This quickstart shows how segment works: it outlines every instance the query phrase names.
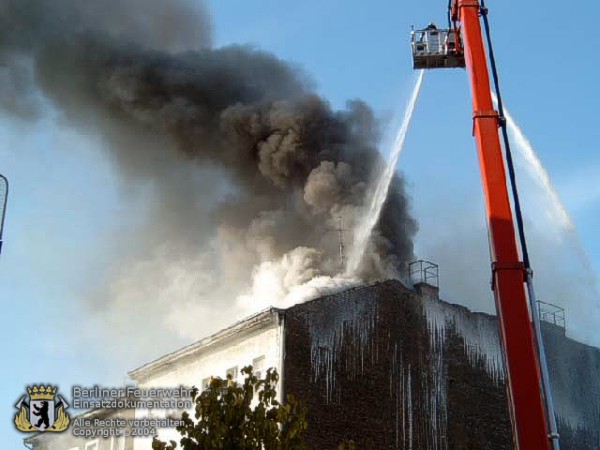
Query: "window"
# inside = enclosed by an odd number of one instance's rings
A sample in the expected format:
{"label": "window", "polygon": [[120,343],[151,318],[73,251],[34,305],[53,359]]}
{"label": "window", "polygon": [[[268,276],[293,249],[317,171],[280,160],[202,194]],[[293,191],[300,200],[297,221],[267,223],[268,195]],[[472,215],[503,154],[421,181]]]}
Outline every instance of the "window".
{"label": "window", "polygon": [[99,443],[98,439],[97,439],[93,441],[85,444],[85,450],[98,450]]}
{"label": "window", "polygon": [[238,367],[236,366],[229,369],[227,369],[226,374],[227,378],[231,378],[234,382],[237,379],[238,375]]}
{"label": "window", "polygon": [[121,436],[119,437],[111,436],[110,450],[124,450],[125,444],[125,438]]}
{"label": "window", "polygon": [[238,374],[238,370],[237,366],[230,368],[225,371],[226,378],[228,379],[227,384],[229,386],[237,385]]}
{"label": "window", "polygon": [[259,379],[261,378],[265,368],[265,364],[266,358],[264,355],[261,356],[254,359],[252,364],[255,376]]}

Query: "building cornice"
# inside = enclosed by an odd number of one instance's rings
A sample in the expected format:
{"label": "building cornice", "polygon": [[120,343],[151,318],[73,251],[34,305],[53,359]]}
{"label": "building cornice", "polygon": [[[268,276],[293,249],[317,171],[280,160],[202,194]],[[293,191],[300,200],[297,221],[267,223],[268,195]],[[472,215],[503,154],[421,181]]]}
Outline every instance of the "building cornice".
{"label": "building cornice", "polygon": [[234,338],[237,339],[253,331],[258,330],[272,323],[279,324],[279,316],[285,310],[271,307],[239,321],[228,327],[214,334],[173,352],[159,358],[127,373],[131,379],[139,383],[152,376],[169,368],[174,364],[188,358],[194,356],[207,349],[224,343]]}

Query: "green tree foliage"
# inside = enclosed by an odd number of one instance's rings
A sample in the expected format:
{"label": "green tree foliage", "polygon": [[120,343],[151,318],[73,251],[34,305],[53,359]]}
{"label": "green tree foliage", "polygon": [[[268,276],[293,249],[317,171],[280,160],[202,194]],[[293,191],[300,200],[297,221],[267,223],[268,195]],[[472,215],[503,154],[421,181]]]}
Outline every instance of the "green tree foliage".
{"label": "green tree foliage", "polygon": [[[243,384],[236,384],[229,375],[227,379],[211,378],[208,388],[201,393],[195,387],[192,392],[192,398],[195,403],[195,422],[186,411],[182,416],[183,425],[176,427],[182,437],[180,443],[183,450],[300,450],[307,449],[302,436],[307,427],[306,408],[292,396],[288,396],[285,405],[278,402],[275,387],[279,378],[275,369],[269,369],[263,380],[256,377],[250,365],[241,370],[245,376]],[[178,444],[173,440],[168,444],[155,438],[152,444],[153,450],[174,450]]]}

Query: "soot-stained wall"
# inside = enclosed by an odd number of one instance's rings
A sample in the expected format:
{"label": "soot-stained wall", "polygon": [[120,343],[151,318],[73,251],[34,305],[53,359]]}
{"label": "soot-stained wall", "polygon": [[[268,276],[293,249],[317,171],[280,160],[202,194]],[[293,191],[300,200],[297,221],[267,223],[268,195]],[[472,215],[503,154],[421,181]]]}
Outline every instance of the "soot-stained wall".
{"label": "soot-stained wall", "polygon": [[[285,311],[285,342],[284,389],[306,402],[309,410],[308,444],[313,449],[335,449],[343,439],[353,439],[359,449],[467,450],[472,449],[508,450],[513,448],[504,382],[504,373],[495,318],[437,300],[423,298],[394,280],[359,288],[294,306]],[[600,352],[558,334],[550,339],[560,341],[560,346],[548,341],[554,376],[562,379],[557,385],[563,396],[557,400],[563,436],[562,449],[573,450],[600,449],[600,441],[594,431],[600,428],[600,418],[594,412],[598,405],[579,409],[576,385],[579,374],[596,389],[600,375]],[[568,352],[572,360],[564,364],[563,352]]]}

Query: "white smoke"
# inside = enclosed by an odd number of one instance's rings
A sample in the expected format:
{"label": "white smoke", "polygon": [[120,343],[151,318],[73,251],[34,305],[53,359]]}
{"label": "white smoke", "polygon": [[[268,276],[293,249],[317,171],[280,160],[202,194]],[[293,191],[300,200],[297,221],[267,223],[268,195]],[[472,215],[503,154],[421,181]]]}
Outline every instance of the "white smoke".
{"label": "white smoke", "polygon": [[346,288],[356,286],[361,283],[361,279],[341,276],[331,276],[322,274],[319,268],[322,264],[323,255],[314,249],[305,247],[298,247],[284,255],[279,261],[267,261],[258,266],[253,273],[253,282],[250,294],[243,295],[238,298],[238,304],[245,310],[252,311],[256,308],[272,306],[285,308],[297,303],[340,291]]}

